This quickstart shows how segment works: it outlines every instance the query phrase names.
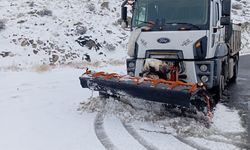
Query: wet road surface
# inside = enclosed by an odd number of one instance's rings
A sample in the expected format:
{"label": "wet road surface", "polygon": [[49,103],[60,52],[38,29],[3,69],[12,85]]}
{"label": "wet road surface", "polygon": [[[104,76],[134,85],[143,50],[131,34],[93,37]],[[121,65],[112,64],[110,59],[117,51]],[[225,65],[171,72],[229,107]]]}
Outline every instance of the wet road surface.
{"label": "wet road surface", "polygon": [[245,55],[247,56],[241,56],[240,58],[239,69],[239,73],[238,78],[236,83],[229,86],[229,98],[228,102],[227,102],[230,107],[233,107],[239,110],[240,110],[241,117],[242,115],[244,125],[243,126],[247,129],[248,133],[246,136],[247,139],[250,143],[250,55]]}

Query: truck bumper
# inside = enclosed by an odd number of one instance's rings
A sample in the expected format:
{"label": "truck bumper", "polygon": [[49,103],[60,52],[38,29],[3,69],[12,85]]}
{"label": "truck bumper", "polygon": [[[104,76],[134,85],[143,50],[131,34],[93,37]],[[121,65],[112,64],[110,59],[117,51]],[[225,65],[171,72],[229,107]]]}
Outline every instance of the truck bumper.
{"label": "truck bumper", "polygon": [[[208,89],[212,89],[213,87],[218,85],[219,81],[219,76],[221,72],[222,68],[221,67],[222,58],[215,58],[213,59],[209,59],[201,61],[197,61],[183,60],[183,61],[185,68],[185,72],[182,74],[184,74],[188,77],[187,78],[185,81],[189,83],[199,83],[203,82],[207,87]],[[139,76],[143,67],[145,60],[146,59],[127,59],[127,71],[130,76]],[[205,67],[207,69],[204,69],[204,65]]]}

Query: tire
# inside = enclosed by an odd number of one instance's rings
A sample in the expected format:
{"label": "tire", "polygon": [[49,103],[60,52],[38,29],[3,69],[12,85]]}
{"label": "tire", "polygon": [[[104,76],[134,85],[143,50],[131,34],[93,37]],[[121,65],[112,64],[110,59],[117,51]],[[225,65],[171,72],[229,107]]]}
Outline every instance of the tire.
{"label": "tire", "polygon": [[225,88],[225,79],[223,75],[220,75],[220,78],[219,85],[214,88],[214,92],[215,94],[214,99],[217,104],[220,100],[221,100],[223,96],[223,92]]}
{"label": "tire", "polygon": [[235,63],[233,76],[230,80],[231,83],[235,83],[237,81],[238,75],[239,65],[239,61],[237,58]]}

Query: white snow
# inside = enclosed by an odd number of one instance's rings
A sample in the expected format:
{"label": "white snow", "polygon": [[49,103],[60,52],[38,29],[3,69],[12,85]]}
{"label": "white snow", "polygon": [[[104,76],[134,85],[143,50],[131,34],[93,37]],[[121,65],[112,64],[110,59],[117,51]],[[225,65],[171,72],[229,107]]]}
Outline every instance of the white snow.
{"label": "white snow", "polygon": [[[96,1],[90,0],[38,0],[34,1],[12,0],[0,0],[0,22],[5,23],[5,28],[0,30],[0,150],[7,150],[92,150],[101,150],[105,148],[98,139],[95,130],[94,124],[97,113],[104,108],[96,93],[80,87],[79,76],[88,68],[125,74],[126,45],[128,38],[129,32],[121,29],[117,22],[120,16],[120,5],[123,0],[100,0]],[[242,138],[247,133],[243,126],[238,111],[219,104],[216,109],[211,128],[206,128],[202,122],[198,122],[194,119],[185,117],[159,114],[159,105],[141,102],[134,102],[139,109],[133,108],[127,104],[109,98],[105,108],[106,113],[103,126],[106,133],[111,142],[119,149],[131,149],[142,150],[147,149],[134,136],[129,133],[122,123],[127,122],[146,143],[159,149],[199,149],[200,147],[210,149],[241,149],[240,145],[247,145]],[[242,54],[249,54],[250,44],[249,45],[250,29],[248,24],[250,20],[249,1],[243,0],[232,2],[240,5],[243,9],[233,11],[235,23],[245,23],[246,26],[242,35]],[[76,33],[78,26],[87,27],[87,32],[81,36],[90,36],[103,46],[98,52],[94,49],[90,50],[86,47],[82,47],[75,41],[80,35]],[[41,16],[37,13],[43,10],[51,10],[51,14]],[[108,8],[101,6],[104,2],[109,2]],[[85,54],[89,54],[91,62],[87,61]],[[1,56],[7,51],[7,56]]]}
{"label": "white snow", "polygon": [[[38,0],[34,1],[12,0],[10,1],[2,0],[0,4],[0,22],[5,23],[5,28],[0,30],[0,46],[1,44],[0,54],[3,52],[11,52],[8,56],[3,58],[0,56],[1,69],[24,69],[29,68],[35,65],[48,64],[62,65],[69,64],[77,66],[81,66],[82,63],[86,63],[86,58],[85,54],[89,55],[92,63],[90,64],[120,64],[125,62],[127,42],[129,38],[129,32],[122,29],[118,23],[120,16],[120,7],[122,0],[111,0],[107,1],[101,0],[96,1],[80,0],[69,0],[65,1],[59,0]],[[242,23],[243,30],[242,37],[242,50],[241,54],[249,54],[250,44],[249,40],[250,34],[250,28],[249,24],[250,18],[250,3],[246,0],[240,1],[233,1],[233,19],[235,23]],[[86,46],[82,47],[75,41],[81,36],[90,36],[92,40],[96,40],[102,47],[97,52],[93,47],[90,51]],[[79,28],[86,28],[86,33],[81,35],[77,32]],[[108,2],[107,6],[103,5],[103,2]],[[47,15],[42,14],[43,11],[47,11]]]}
{"label": "white snow", "polygon": [[107,117],[105,120],[105,128],[107,132],[109,135],[109,137],[114,144],[121,150],[144,150],[144,147],[137,142],[133,137],[129,135],[127,131],[126,131],[122,125],[121,121],[117,118],[115,117]]}
{"label": "white snow", "polygon": [[[60,64],[79,63],[84,61],[84,54],[90,55],[91,61],[96,62],[108,63],[114,61],[123,62],[126,55],[125,46],[128,38],[127,31],[125,31],[118,26],[117,22],[120,16],[120,5],[123,0],[114,0],[109,3],[109,8],[102,7],[102,1],[72,0],[68,1],[54,0],[56,1],[45,0],[29,1],[17,0],[9,1],[5,0],[0,2],[0,21],[5,23],[5,29],[1,30],[0,39],[1,48],[0,52],[12,52],[10,57],[0,59],[1,68],[5,68],[11,66],[17,66],[20,68],[26,68],[38,64]],[[81,47],[75,40],[81,36],[91,36],[91,39],[95,40],[102,45],[101,49],[97,51],[93,48],[91,51],[86,47]],[[86,33],[82,35],[76,33],[78,26],[86,28]],[[44,10],[49,10],[52,14],[41,16],[37,13]],[[56,62],[50,62],[54,55],[60,56]],[[37,54],[33,53],[37,50]],[[113,48],[108,48],[112,45]]]}
{"label": "white snow", "polygon": [[1,72],[0,84],[0,116],[1,120],[0,129],[0,149],[11,150],[30,150],[34,149],[39,150],[53,150],[57,149],[64,150],[75,149],[75,150],[84,148],[89,149],[102,149],[102,145],[97,141],[94,132],[92,123],[94,119],[95,114],[82,114],[78,111],[79,103],[91,95],[90,91],[81,89],[79,86],[78,76],[81,72],[81,70],[64,69],[60,69],[49,72],[42,73],[30,72]]}
{"label": "white snow", "polygon": [[[93,113],[84,112],[77,110],[83,106],[79,104],[88,101],[92,94],[91,91],[81,88],[78,80],[78,75],[82,73],[82,70],[66,68],[60,68],[44,72],[23,71],[19,72],[0,72],[0,87],[0,116],[1,120],[0,129],[0,149],[11,150],[30,150],[34,149],[41,150],[45,149],[50,150],[58,149],[62,150],[75,149],[73,150],[88,149],[104,149],[97,138],[94,131],[94,122],[96,115],[95,110],[99,110],[103,109],[104,105],[98,105],[99,99],[91,105]],[[136,110],[127,105],[117,101],[115,104],[111,98],[106,107],[107,114],[104,120],[104,128],[114,145],[120,149],[146,149],[136,141],[124,128],[121,121],[128,121],[143,138],[148,142],[153,144],[160,149],[183,149],[181,148],[193,149],[188,145],[179,141],[176,136],[189,140],[198,144],[206,137],[210,137],[213,141],[208,141],[201,145],[210,147],[214,145],[216,139],[232,140],[242,142],[240,138],[245,131],[242,127],[240,119],[236,110],[230,110],[224,106],[218,104],[215,114],[214,123],[211,128],[205,128],[203,124],[197,122],[190,118],[180,117],[162,116],[156,113],[145,110]],[[238,149],[236,146],[225,143],[224,149],[230,147]],[[229,127],[221,123],[224,121],[231,124]],[[223,116],[232,116],[232,118],[226,118]],[[220,141],[217,145],[224,145]],[[94,93],[94,97],[98,96]],[[233,134],[234,138],[230,138]]]}
{"label": "white snow", "polygon": [[[227,132],[236,133],[240,132],[244,132],[245,129],[238,123],[242,121],[241,120],[239,114],[235,113],[235,110],[230,109],[223,105],[217,105],[215,109],[215,114],[213,120],[214,124],[214,128],[216,128],[221,131],[226,133]],[[222,120],[224,121],[221,121]]]}

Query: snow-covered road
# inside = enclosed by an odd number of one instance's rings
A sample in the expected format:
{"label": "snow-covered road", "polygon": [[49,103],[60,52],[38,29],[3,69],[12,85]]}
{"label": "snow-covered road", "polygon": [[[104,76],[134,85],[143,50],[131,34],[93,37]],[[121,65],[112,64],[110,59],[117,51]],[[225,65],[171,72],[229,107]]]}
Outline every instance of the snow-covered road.
{"label": "snow-covered road", "polygon": [[92,124],[94,122],[95,114],[81,115],[77,110],[80,102],[91,94],[89,91],[85,91],[79,87],[78,77],[81,71],[77,70],[58,70],[56,71],[43,73],[29,72],[1,72],[0,84],[0,121],[0,149],[9,150],[67,150],[72,149],[76,150],[85,149],[102,149],[102,145],[98,141],[95,135]]}
{"label": "snow-covered road", "polygon": [[224,150],[232,149],[249,148],[246,144],[243,138],[245,131],[241,124],[240,118],[236,110],[229,110],[226,106],[219,104],[215,113],[214,122],[211,128],[207,129],[201,124],[190,118],[163,116],[149,112],[145,110],[136,110],[120,102],[110,99],[105,104],[94,94],[94,98],[88,99],[93,95],[91,91],[81,88],[79,82],[78,77],[84,71],[76,69],[63,68],[59,69],[55,69],[44,72],[27,71],[17,72],[0,72],[0,121],[0,149],[9,150],[70,150],[83,150],[81,149],[92,150],[113,149],[127,150],[162,149],[226,149]]}

